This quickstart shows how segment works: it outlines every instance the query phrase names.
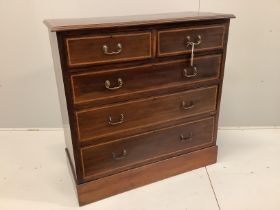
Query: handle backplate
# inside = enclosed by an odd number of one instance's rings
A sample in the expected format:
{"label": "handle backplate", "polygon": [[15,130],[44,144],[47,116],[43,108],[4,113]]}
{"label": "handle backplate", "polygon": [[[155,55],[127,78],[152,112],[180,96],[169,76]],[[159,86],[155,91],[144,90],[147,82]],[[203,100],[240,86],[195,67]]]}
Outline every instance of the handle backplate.
{"label": "handle backplate", "polygon": [[197,76],[198,72],[198,71],[197,67],[193,66],[192,68],[191,66],[191,72],[190,74],[190,69],[185,68],[184,70],[183,68],[183,73],[184,77],[189,78],[191,78]]}
{"label": "handle backplate", "polygon": [[192,36],[187,36],[186,38],[187,42],[187,46],[198,45],[200,45],[202,42],[202,36],[201,35],[197,35],[197,36],[196,40],[194,40],[190,37]]}
{"label": "handle backplate", "polygon": [[122,124],[124,121],[124,114],[121,114],[120,117],[119,121],[115,122],[114,123],[111,116],[109,116],[109,122],[108,120],[109,125],[115,125]]}
{"label": "handle backplate", "polygon": [[105,44],[104,46],[103,44],[102,50],[103,48],[103,53],[106,55],[116,55],[121,53],[122,51],[122,44],[121,43],[117,43],[117,47],[116,51],[109,51],[109,47]]}
{"label": "handle backplate", "polygon": [[118,155],[114,152],[112,152],[112,156],[114,160],[119,160],[123,159],[127,156],[127,152],[126,149],[123,149],[121,154],[119,155]]}
{"label": "handle backplate", "polygon": [[182,135],[184,134],[180,135],[180,141],[182,142],[186,142],[191,141],[193,136],[192,132],[190,132],[188,136],[186,136]]}
{"label": "handle backplate", "polygon": [[191,101],[188,103],[184,101],[182,101],[182,107],[184,110],[188,110],[194,108],[195,106],[194,102],[192,101]]}
{"label": "handle backplate", "polygon": [[118,86],[113,87],[109,87],[111,86],[111,82],[108,80],[105,81],[105,85],[106,89],[111,90],[115,90],[120,89],[123,85],[123,80],[120,78],[118,78],[117,82],[118,80]]}

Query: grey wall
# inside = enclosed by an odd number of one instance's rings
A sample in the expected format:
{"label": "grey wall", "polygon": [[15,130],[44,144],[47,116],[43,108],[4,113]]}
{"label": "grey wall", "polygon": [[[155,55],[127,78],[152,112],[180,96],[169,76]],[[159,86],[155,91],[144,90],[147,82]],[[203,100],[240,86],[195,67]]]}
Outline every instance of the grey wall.
{"label": "grey wall", "polygon": [[[157,1],[143,0],[139,1],[121,0],[117,1],[113,0],[102,1],[92,0],[85,0],[81,1],[75,0],[53,0],[45,1],[29,0],[25,1],[17,0],[0,0],[0,22],[1,26],[0,53],[1,66],[0,71],[0,128],[19,127],[61,127],[61,121],[57,94],[47,28],[42,24],[43,19],[50,18],[109,16],[168,12],[198,10],[198,0],[175,0]],[[280,4],[279,0],[256,1],[250,0],[246,1],[238,0],[225,1],[215,0],[201,0],[201,10],[206,11],[234,13],[238,18],[233,20],[231,26],[223,95],[220,119],[220,126],[265,126],[280,125],[280,114],[279,110],[280,104],[280,80],[280,43],[279,39],[280,35]]]}

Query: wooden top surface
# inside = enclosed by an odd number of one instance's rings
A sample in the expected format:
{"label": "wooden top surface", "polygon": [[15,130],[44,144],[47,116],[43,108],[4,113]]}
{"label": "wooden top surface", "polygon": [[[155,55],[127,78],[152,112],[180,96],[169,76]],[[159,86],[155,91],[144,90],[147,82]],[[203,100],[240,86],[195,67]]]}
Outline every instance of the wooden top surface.
{"label": "wooden top surface", "polygon": [[112,27],[126,26],[143,25],[148,25],[165,23],[174,22],[181,22],[196,21],[205,20],[224,19],[235,18],[235,16],[231,14],[208,13],[204,12],[181,12],[179,13],[167,13],[147,15],[120,16],[112,17],[89,18],[75,19],[55,19],[45,20],[44,22],[49,29],[49,30],[54,32],[63,31],[83,29],[105,28]]}

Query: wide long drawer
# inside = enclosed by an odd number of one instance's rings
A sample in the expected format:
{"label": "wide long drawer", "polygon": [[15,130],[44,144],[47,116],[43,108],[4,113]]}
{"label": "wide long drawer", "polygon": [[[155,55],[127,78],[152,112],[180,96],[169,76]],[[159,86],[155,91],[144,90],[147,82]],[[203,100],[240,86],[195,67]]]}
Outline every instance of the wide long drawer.
{"label": "wide long drawer", "polygon": [[213,137],[214,127],[214,117],[205,119],[194,122],[183,124],[155,131],[131,137],[106,144],[99,145],[82,148],[81,150],[84,178],[97,178],[103,176],[113,174],[125,170],[129,168],[138,166],[161,159],[187,152],[201,148],[213,145],[214,141]]}
{"label": "wide long drawer", "polygon": [[69,67],[81,66],[94,64],[107,63],[119,61],[125,61],[138,60],[152,57],[152,37],[151,32],[142,32],[134,33],[130,32],[128,33],[113,34],[101,35],[94,35],[84,36],[70,37],[65,39],[66,44],[67,62]]}
{"label": "wide long drawer", "polygon": [[96,139],[106,136],[109,137],[116,138],[118,134],[128,132],[132,134],[149,130],[154,125],[155,125],[173,120],[210,112],[216,110],[217,86],[212,86],[210,87],[197,89],[166,95],[154,97],[112,105],[96,108],[78,111],[76,112],[77,128],[79,140],[84,141]]}
{"label": "wide long drawer", "polygon": [[71,75],[71,85],[73,93],[73,98],[74,104],[78,104],[88,102],[95,102],[100,100],[114,102],[118,102],[125,99],[126,96],[144,92],[148,92],[156,89],[160,89],[168,87],[190,83],[199,82],[211,79],[215,79],[219,78],[221,59],[221,55],[214,55],[198,57],[194,60],[194,64],[195,68],[191,68],[189,64],[191,62],[186,59],[182,59],[148,65],[125,68],[106,70],[99,72],[76,73]]}

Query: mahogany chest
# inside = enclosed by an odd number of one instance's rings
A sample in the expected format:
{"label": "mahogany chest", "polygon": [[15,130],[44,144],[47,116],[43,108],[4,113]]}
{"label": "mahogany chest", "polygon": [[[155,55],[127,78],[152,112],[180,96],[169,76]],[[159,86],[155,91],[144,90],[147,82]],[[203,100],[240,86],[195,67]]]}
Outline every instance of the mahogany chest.
{"label": "mahogany chest", "polygon": [[218,119],[228,35],[229,23],[233,15],[223,14],[185,12],[166,14],[107,18],[52,20],[44,21],[49,30],[66,141],[66,154],[76,187],[79,204],[82,205],[153,182],[194,169],[215,163],[217,159],[217,148],[216,143]]}

